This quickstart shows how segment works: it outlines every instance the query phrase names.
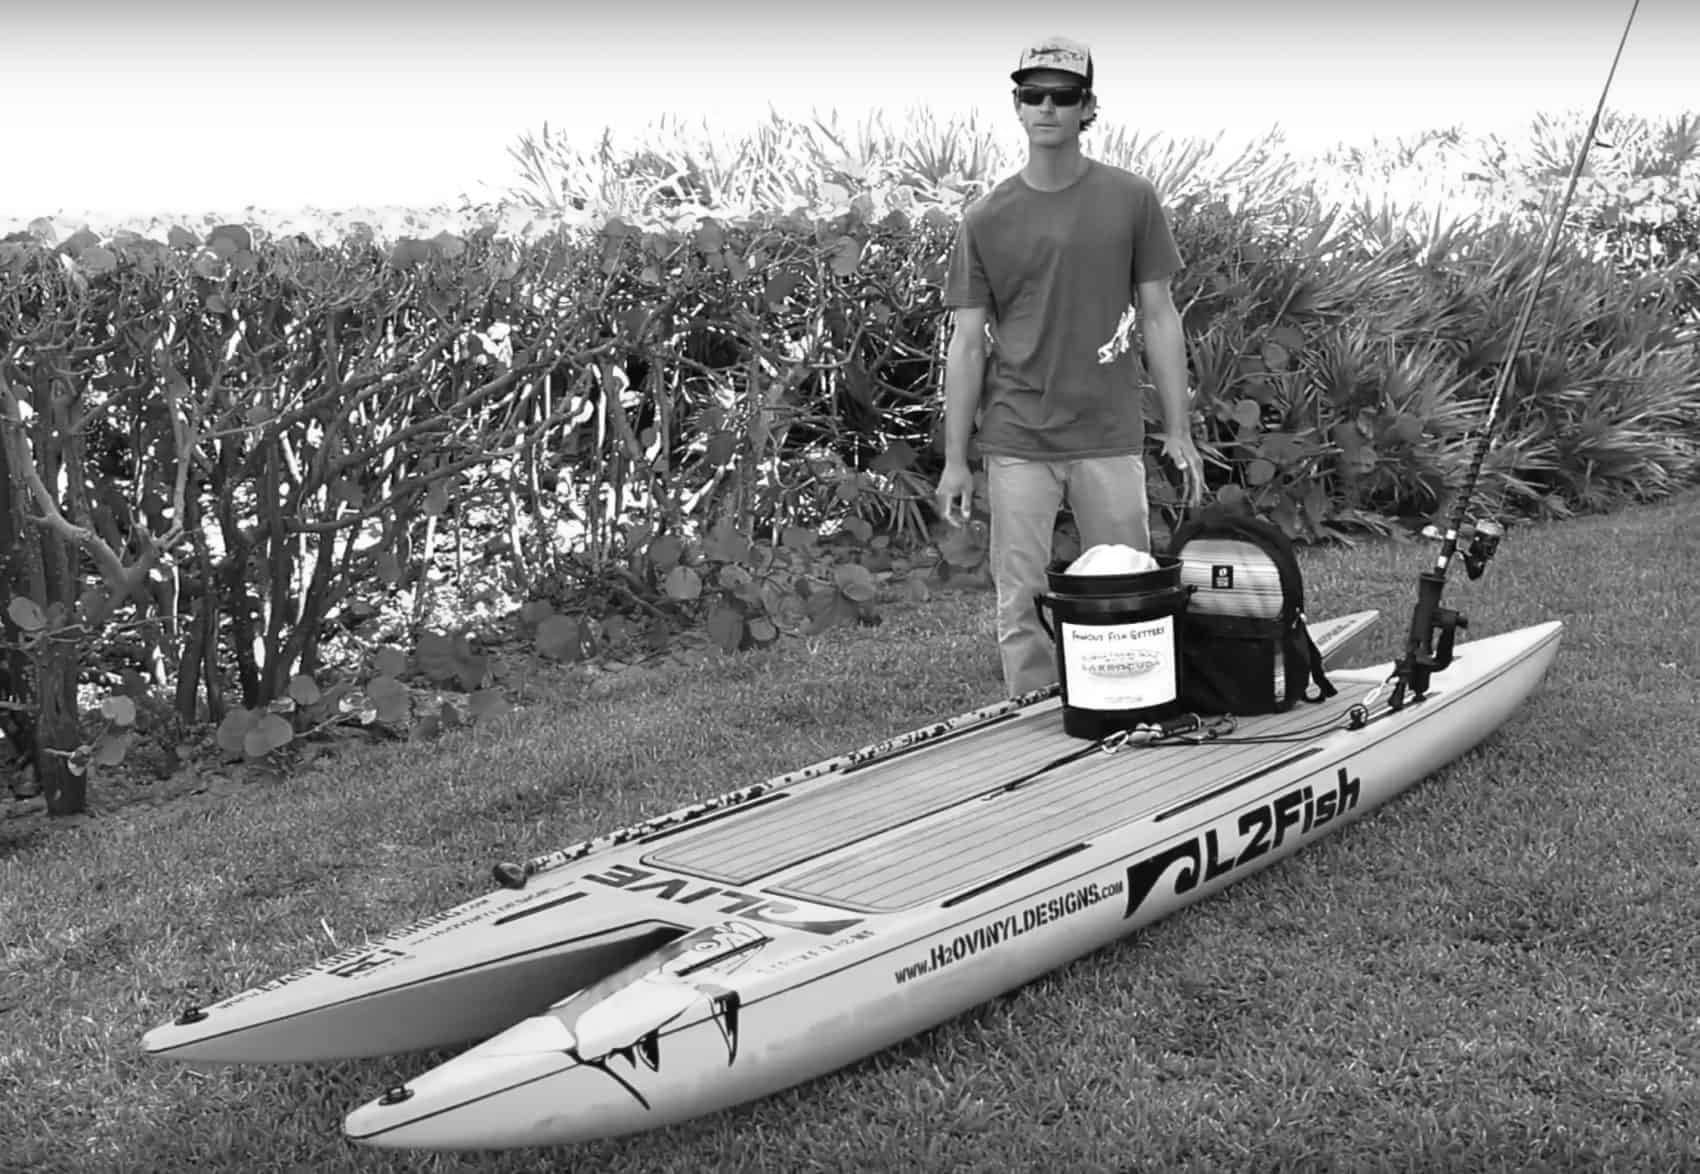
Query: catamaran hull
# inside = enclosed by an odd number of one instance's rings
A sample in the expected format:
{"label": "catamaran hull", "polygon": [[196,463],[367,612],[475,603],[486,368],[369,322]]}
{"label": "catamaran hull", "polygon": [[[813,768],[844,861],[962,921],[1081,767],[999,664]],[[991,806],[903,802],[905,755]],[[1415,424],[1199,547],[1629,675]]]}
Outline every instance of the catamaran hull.
{"label": "catamaran hull", "polygon": [[[879,871],[807,870],[763,883],[766,891],[825,893],[861,892],[863,918],[830,937],[775,933],[747,966],[725,962],[694,1003],[671,978],[665,1007],[636,985],[623,994],[628,1045],[583,1055],[596,999],[582,995],[514,1027],[350,1114],[344,1128],[358,1142],[389,1147],[459,1149],[554,1145],[647,1130],[761,1097],[828,1072],[919,1033],[1219,891],[1383,804],[1492,734],[1534,690],[1556,656],[1561,627],[1553,622],[1466,644],[1427,697],[1396,712],[1373,706],[1362,723],[1342,722],[1305,736],[1306,714],[1241,722],[1241,734],[1284,728],[1282,742],[1198,745],[1192,780],[1130,800],[1141,767],[1182,760],[1172,748],[1127,750],[983,802],[1018,804],[1031,849],[1046,855],[933,900],[886,908],[870,897]],[[696,837],[719,840],[698,848],[687,842],[647,854],[642,875],[725,856],[725,829]],[[923,840],[952,842],[946,811],[938,828],[893,827],[884,833],[895,861]],[[1331,713],[1350,716],[1350,698],[1369,694],[1392,668],[1333,674],[1343,698]],[[1094,803],[1138,816],[1092,827]],[[985,814],[956,811],[958,826]],[[863,850],[878,855],[882,836]]]}

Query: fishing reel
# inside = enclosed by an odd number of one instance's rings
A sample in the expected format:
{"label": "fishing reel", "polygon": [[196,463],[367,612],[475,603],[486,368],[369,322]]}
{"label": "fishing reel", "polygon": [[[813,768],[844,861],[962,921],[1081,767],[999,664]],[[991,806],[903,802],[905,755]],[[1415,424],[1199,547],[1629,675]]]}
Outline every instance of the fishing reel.
{"label": "fishing reel", "polygon": [[[1473,522],[1465,522],[1458,532],[1457,539],[1463,546],[1460,556],[1468,578],[1473,581],[1480,578],[1489,562],[1497,552],[1505,531],[1503,525],[1493,519],[1479,519]],[[1423,529],[1422,535],[1430,540],[1441,541],[1446,537],[1437,526],[1430,524]]]}

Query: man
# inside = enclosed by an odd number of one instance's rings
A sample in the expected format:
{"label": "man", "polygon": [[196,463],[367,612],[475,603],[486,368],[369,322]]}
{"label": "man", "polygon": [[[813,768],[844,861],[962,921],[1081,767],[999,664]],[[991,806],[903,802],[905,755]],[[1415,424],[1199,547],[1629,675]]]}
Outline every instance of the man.
{"label": "man", "polygon": [[1051,37],[1024,50],[1017,63],[1014,108],[1028,138],[1028,162],[968,208],[952,254],[945,301],[955,314],[946,367],[946,464],[936,493],[939,510],[951,522],[969,516],[973,490],[967,449],[975,428],[986,461],[991,522],[991,568],[997,592],[997,634],[1006,690],[1013,697],[1056,681],[1055,653],[1036,618],[1033,595],[1045,589],[1055,517],[1066,498],[1077,523],[1083,548],[1114,542],[1149,551],[1142,394],[1119,330],[1130,305],[1136,308],[1147,369],[1159,395],[1164,419],[1163,455],[1181,468],[1188,505],[1202,497],[1202,463],[1190,431],[1188,375],[1182,326],[1168,284],[1182,263],[1153,185],[1140,176],[1083,156],[1079,137],[1095,116],[1092,58],[1086,45]]}

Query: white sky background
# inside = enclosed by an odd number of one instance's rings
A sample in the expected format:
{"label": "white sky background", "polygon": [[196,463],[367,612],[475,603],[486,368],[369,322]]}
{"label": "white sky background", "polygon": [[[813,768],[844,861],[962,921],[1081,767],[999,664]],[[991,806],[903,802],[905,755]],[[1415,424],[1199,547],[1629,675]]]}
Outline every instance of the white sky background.
{"label": "white sky background", "polygon": [[[344,0],[260,5],[204,0],[18,0],[0,21],[0,124],[6,173],[0,175],[0,226],[38,215],[223,211],[453,203],[462,193],[488,200],[518,176],[507,149],[545,123],[595,136],[605,126],[634,132],[665,113],[731,130],[765,116],[770,105],[789,115],[834,108],[852,121],[878,106],[895,115],[912,106],[1010,120],[1007,75],[1023,40],[1055,32],[1087,40],[1094,48],[1103,121],[1179,135],[1252,134],[1278,123],[1298,150],[1452,125],[1514,132],[1539,111],[1592,110],[1631,0],[1076,0],[1071,4],[871,0],[813,5],[804,0],[706,0],[584,4],[579,0]],[[1610,103],[1616,109],[1665,117],[1700,107],[1700,0],[1643,0]]]}

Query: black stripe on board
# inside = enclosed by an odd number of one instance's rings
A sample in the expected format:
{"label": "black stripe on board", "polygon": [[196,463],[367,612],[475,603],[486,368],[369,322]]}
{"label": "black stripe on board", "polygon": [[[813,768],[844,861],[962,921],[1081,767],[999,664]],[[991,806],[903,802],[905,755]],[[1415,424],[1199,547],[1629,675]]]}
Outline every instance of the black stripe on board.
{"label": "black stripe on board", "polygon": [[1257,770],[1240,776],[1206,793],[1192,797],[1173,807],[1159,813],[1155,818],[1156,823],[1172,818],[1286,767],[1321,752],[1322,747],[1314,745],[1297,753],[1277,760]]}
{"label": "black stripe on board", "polygon": [[1088,842],[1081,842],[1054,852],[1047,856],[958,894],[953,895],[942,902],[941,907],[948,908],[968,900],[1077,853],[1088,847]]}

